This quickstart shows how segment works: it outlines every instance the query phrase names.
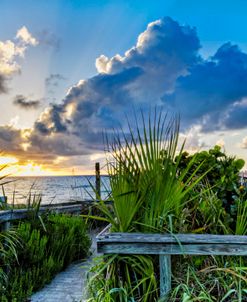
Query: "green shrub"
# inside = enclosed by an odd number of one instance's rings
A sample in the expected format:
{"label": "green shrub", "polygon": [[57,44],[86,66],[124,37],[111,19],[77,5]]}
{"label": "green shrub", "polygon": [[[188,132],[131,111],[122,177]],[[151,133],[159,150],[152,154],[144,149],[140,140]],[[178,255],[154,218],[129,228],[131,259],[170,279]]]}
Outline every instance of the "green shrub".
{"label": "green shrub", "polygon": [[191,155],[187,152],[183,152],[181,159],[179,161],[179,168],[183,171],[191,160],[193,157],[194,159],[193,167],[192,171],[200,165],[200,167],[196,174],[198,177],[207,171],[207,180],[212,190],[223,203],[224,207],[228,213],[234,214],[235,206],[235,200],[237,197],[245,195],[247,197],[246,191],[242,188],[240,188],[240,171],[243,167],[245,163],[243,159],[238,159],[232,156],[228,156],[221,150],[220,146],[215,145],[214,148],[210,149],[207,151],[202,151]]}
{"label": "green shrub", "polygon": [[21,302],[26,301],[27,297],[51,281],[55,274],[63,269],[73,261],[87,257],[89,252],[90,242],[85,224],[81,217],[65,215],[50,214],[42,219],[45,229],[40,222],[36,220],[20,222],[16,229],[18,235],[22,241],[22,248],[17,251],[18,263],[14,257],[9,262],[11,268],[8,274],[8,285],[2,290],[0,298],[4,301],[16,301]]}

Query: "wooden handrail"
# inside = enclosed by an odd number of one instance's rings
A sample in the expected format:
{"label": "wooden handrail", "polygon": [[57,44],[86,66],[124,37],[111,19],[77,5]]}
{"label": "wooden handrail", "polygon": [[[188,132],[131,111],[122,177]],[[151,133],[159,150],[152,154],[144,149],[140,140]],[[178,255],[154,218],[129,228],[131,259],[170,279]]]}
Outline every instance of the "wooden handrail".
{"label": "wooden handrail", "polygon": [[[20,209],[6,210],[0,211],[0,223],[4,223],[10,221],[22,219],[25,219],[31,213],[35,211],[35,209],[29,208],[31,209],[23,208],[25,209]],[[64,206],[40,207],[38,213],[41,214],[47,211],[49,211],[57,213],[80,213],[82,209],[82,205],[73,205],[69,206],[68,205]]]}
{"label": "wooden handrail", "polygon": [[[35,209],[33,208],[26,208],[22,209],[18,209],[4,210],[0,211],[0,232],[2,228],[3,232],[4,231],[8,230],[10,227],[10,222],[16,220],[21,220],[27,218],[31,213],[35,213]],[[82,204],[66,205],[62,206],[61,204],[57,206],[52,205],[51,207],[45,206],[40,207],[38,211],[38,215],[39,215],[48,211],[56,213],[71,213],[80,214],[82,210],[83,206]]]}
{"label": "wooden handrail", "polygon": [[160,273],[160,296],[163,298],[167,297],[171,289],[171,255],[224,255],[247,256],[247,236],[229,235],[197,234],[155,234],[133,233],[100,233],[97,237],[97,249],[99,253],[108,254],[140,254],[149,255],[147,254],[159,255]]}

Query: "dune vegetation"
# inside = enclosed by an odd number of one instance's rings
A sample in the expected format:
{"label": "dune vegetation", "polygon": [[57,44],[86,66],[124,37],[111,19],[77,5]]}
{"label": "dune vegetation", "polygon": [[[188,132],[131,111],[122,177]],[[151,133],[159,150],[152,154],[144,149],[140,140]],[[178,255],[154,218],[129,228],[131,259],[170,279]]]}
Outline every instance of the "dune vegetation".
{"label": "dune vegetation", "polygon": [[35,292],[51,281],[57,273],[66,268],[73,261],[86,258],[89,254],[89,250],[91,243],[88,233],[87,226],[82,218],[78,216],[73,216],[66,214],[53,214],[48,212],[39,217],[36,215],[31,215],[25,220],[15,222],[12,226],[10,230],[0,233],[0,301],[5,302],[25,302]]}
{"label": "dune vegetation", "polygon": [[[161,113],[154,112],[147,121],[141,113],[142,124],[137,116],[135,120],[135,125],[129,123],[127,134],[123,130],[114,133],[113,137],[106,137],[106,149],[111,190],[109,200],[100,200],[95,203],[95,207],[100,211],[103,220],[111,225],[110,232],[170,233],[222,234],[230,234],[247,235],[247,199],[245,186],[240,184],[239,173],[244,164],[243,160],[227,156],[218,145],[208,151],[203,151],[190,155],[184,151],[184,143],[179,143],[179,119],[175,117],[171,119]],[[247,301],[247,257],[211,256],[172,256],[172,288],[168,301],[188,302],[193,301],[239,301]],[[109,302],[114,301],[125,302],[146,302],[159,301],[159,260],[157,256],[143,255],[104,255],[97,259],[90,275],[88,284],[90,296],[89,302]]]}

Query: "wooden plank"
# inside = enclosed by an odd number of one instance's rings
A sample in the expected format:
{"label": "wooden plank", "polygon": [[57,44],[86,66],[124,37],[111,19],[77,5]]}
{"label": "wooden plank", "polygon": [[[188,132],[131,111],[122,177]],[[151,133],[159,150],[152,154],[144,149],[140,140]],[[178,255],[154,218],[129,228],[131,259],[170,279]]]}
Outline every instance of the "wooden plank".
{"label": "wooden plank", "polygon": [[247,236],[233,235],[224,235],[202,234],[173,234],[175,235],[167,234],[155,234],[133,233],[110,233],[103,236],[98,236],[97,240],[101,243],[151,243],[149,244],[156,243],[179,243],[183,244],[181,245],[194,243],[195,244],[214,243],[218,244],[222,243],[222,244],[226,243],[243,244],[247,244]]}
{"label": "wooden plank", "polygon": [[171,289],[171,256],[169,255],[160,255],[159,258],[160,276],[160,297],[164,299],[166,299],[168,296]]}
{"label": "wooden plank", "polygon": [[160,254],[169,255],[186,255],[184,254],[193,255],[228,255],[247,256],[247,244],[233,244],[229,243],[221,244],[215,243],[193,244],[187,244],[181,246],[177,244],[155,243],[152,244],[148,243],[107,243],[97,242],[97,249],[99,253],[110,254],[153,254],[162,255]]}
{"label": "wooden plank", "polygon": [[[23,219],[27,217],[28,217],[29,213],[32,212],[32,209],[16,209],[14,210],[0,211],[0,223],[5,223],[3,222],[9,221]],[[47,211],[58,213],[76,213],[80,214],[82,209],[82,205],[74,205],[70,206],[66,205],[68,206],[54,206],[50,208],[46,207],[40,207],[39,212],[39,214],[41,214]]]}

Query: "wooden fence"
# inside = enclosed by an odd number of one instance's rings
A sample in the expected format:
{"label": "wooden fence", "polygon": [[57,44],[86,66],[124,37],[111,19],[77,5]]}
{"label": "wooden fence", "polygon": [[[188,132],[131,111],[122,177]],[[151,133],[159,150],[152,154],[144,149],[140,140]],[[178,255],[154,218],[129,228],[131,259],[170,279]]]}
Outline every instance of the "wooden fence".
{"label": "wooden fence", "polygon": [[[32,208],[24,208],[22,209],[16,209],[4,210],[0,211],[0,225],[2,230],[5,230],[9,229],[11,221],[24,219],[28,217],[31,213],[36,213],[36,210]],[[68,213],[79,214],[81,213],[84,206],[83,204],[74,204],[70,205],[66,204],[56,204],[58,205],[42,206],[40,207],[36,215],[40,215],[48,211],[55,213]]]}
{"label": "wooden fence", "polygon": [[200,234],[201,235],[193,234],[154,234],[132,233],[108,233],[109,225],[108,228],[102,231],[97,237],[97,249],[99,253],[108,254],[130,254],[159,255],[160,283],[160,297],[165,299],[171,290],[171,255],[224,255],[247,256],[247,236],[220,235]]}

